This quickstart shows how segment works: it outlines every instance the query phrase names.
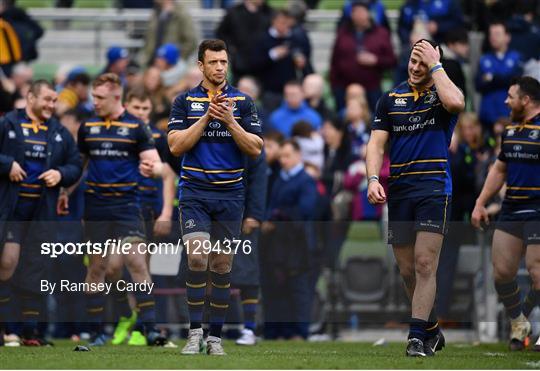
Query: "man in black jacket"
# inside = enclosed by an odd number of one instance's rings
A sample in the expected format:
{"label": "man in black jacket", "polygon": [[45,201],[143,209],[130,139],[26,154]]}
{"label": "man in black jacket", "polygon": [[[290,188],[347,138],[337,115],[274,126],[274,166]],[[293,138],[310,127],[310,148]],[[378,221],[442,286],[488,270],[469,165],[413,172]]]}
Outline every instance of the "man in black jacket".
{"label": "man in black jacket", "polygon": [[54,242],[54,231],[51,231],[51,222],[57,219],[56,211],[60,188],[72,186],[80,177],[82,170],[82,161],[75,143],[71,135],[53,116],[57,95],[52,85],[44,80],[38,80],[31,85],[26,100],[26,108],[13,111],[0,119],[0,248],[1,252],[0,279],[0,320],[6,320],[5,316],[11,299],[10,282],[17,268],[17,274],[14,282],[22,292],[22,318],[25,323],[23,333],[25,345],[44,345],[35,332],[41,313],[40,280],[47,278],[48,256],[40,254],[39,248],[34,248],[48,239]]}

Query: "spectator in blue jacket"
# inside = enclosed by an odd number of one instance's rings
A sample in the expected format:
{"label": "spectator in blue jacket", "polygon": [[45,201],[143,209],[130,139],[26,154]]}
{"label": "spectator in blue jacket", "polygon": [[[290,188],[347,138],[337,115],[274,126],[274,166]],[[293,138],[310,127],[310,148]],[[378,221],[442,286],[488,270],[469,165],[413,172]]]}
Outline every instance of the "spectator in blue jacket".
{"label": "spectator in blue jacket", "polygon": [[315,250],[313,225],[311,223],[314,215],[318,197],[317,187],[314,179],[305,171],[299,146],[296,142],[289,140],[281,144],[280,153],[281,172],[272,189],[267,216],[267,221],[263,223],[262,230],[268,243],[271,248],[262,250],[263,260],[272,267],[267,275],[261,276],[265,289],[263,300],[265,307],[265,335],[269,338],[306,339],[309,333],[310,314],[314,290],[310,274],[312,269]]}
{"label": "spectator in blue jacket", "polygon": [[346,0],[344,5],[342,9],[342,16],[338,24],[338,28],[345,22],[349,21],[351,18],[352,8],[355,3],[364,3],[369,6],[369,11],[373,20],[373,22],[377,25],[384,27],[390,31],[390,26],[386,14],[386,10],[384,4],[381,0]]}
{"label": "spectator in blue jacket", "polygon": [[480,106],[479,116],[484,128],[492,132],[492,127],[494,123],[498,118],[509,115],[509,109],[504,103],[510,83],[513,78],[521,75],[522,71],[522,63],[520,54],[513,50],[509,50],[509,46],[511,37],[504,23],[500,22],[490,24],[488,33],[489,43],[491,47],[491,51],[483,55],[480,59],[476,77],[476,88],[482,96]]}
{"label": "spectator in blue jacket", "polygon": [[52,84],[44,80],[38,80],[32,84],[26,98],[26,108],[13,111],[0,119],[0,247],[3,251],[0,272],[0,321],[5,321],[11,298],[11,278],[15,275],[13,282],[21,292],[24,345],[45,345],[36,332],[38,321],[43,320],[43,298],[40,291],[40,280],[48,278],[48,266],[51,260],[46,255],[42,255],[38,246],[43,242],[55,242],[56,235],[51,223],[43,223],[57,220],[58,203],[60,187],[70,187],[80,178],[82,170],[82,161],[74,140],[69,132],[53,117],[57,95]]}
{"label": "spectator in blue jacket", "polygon": [[444,37],[447,32],[462,25],[463,21],[463,17],[460,5],[458,0],[407,0],[400,10],[398,26],[398,32],[402,45],[409,45],[410,39],[410,33],[417,22],[422,23],[433,39],[439,43],[442,43]]}
{"label": "spectator in blue jacket", "polygon": [[279,131],[281,133],[288,139],[291,135],[291,131],[295,123],[299,121],[305,121],[311,124],[314,130],[318,130],[322,124],[322,119],[318,113],[306,103],[302,86],[299,82],[291,81],[284,86],[284,100],[281,106],[270,115],[269,123],[272,129]]}

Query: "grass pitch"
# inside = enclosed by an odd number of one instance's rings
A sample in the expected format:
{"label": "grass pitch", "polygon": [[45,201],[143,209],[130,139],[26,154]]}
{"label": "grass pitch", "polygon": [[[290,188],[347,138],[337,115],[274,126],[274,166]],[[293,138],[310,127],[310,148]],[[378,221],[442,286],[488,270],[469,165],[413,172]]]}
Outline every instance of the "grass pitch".
{"label": "grass pitch", "polygon": [[254,347],[240,347],[229,341],[225,343],[226,357],[212,357],[204,355],[190,356],[180,356],[180,349],[118,346],[110,346],[93,349],[89,352],[74,352],[75,343],[67,341],[57,341],[55,347],[43,348],[22,347],[18,348],[0,348],[0,368],[5,369],[185,369],[371,369],[540,369],[540,352],[525,351],[518,353],[509,353],[505,344],[494,344],[474,346],[469,344],[450,344],[433,358],[413,359],[404,357],[404,343],[391,343],[385,346],[375,347],[367,343],[322,342],[318,343],[264,341]]}

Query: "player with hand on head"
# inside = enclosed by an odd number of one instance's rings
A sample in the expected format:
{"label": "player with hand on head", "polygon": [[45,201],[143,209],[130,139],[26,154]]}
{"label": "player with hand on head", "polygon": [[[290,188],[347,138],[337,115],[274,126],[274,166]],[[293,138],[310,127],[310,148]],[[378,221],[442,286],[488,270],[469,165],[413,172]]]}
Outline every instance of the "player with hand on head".
{"label": "player with hand on head", "polygon": [[441,49],[436,43],[422,39],[413,45],[408,65],[408,80],[380,97],[372,127],[371,137],[367,147],[368,201],[373,204],[385,203],[388,199],[378,176],[382,165],[385,145],[389,142],[391,160],[388,195],[389,224],[388,231],[388,241],[392,247],[408,296],[412,303],[412,311],[406,356],[430,356],[444,347],[444,339],[433,311],[436,289],[436,274],[439,256],[450,213],[449,207],[452,196],[448,148],[457,119],[457,114],[463,110],[465,105],[463,94],[448,77],[441,64]]}
{"label": "player with hand on head", "polygon": [[[509,348],[514,351],[524,349],[531,330],[531,325],[527,318],[536,305],[540,305],[540,83],[532,77],[522,77],[515,80],[510,87],[505,102],[511,110],[511,124],[505,128],[502,138],[501,152],[489,172],[472,214],[472,222],[475,227],[482,228],[489,223],[489,217],[485,205],[506,184],[506,193],[493,237],[492,248],[492,259],[496,291],[510,318],[511,330]],[[529,292],[522,303],[520,290],[516,278],[523,254],[525,255],[526,265],[532,284]],[[540,339],[535,346],[535,350],[540,351]]]}
{"label": "player with hand on head", "polygon": [[[226,241],[236,239],[240,234],[245,201],[243,180],[246,157],[256,158],[261,153],[263,142],[260,136],[261,126],[254,103],[249,97],[230,85],[226,80],[228,65],[228,55],[226,45],[222,40],[205,40],[199,46],[198,65],[204,77],[201,84],[176,98],[170,115],[168,141],[171,153],[176,156],[184,154],[180,172],[179,195],[182,236],[188,259],[188,270],[186,283],[190,325],[187,343],[182,350],[182,354],[198,354],[204,350],[202,323],[208,274],[212,285],[210,300],[210,328],[206,345],[208,355],[224,355],[221,339],[221,332],[230,297],[231,271],[234,247],[232,252],[227,248]],[[204,249],[210,243],[216,248],[211,251]]]}

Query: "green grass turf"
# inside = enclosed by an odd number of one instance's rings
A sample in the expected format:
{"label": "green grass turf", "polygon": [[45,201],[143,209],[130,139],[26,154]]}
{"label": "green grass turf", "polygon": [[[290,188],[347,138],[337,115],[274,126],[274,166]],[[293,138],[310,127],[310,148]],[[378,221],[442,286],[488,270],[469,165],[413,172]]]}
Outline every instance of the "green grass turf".
{"label": "green grass turf", "polygon": [[468,344],[451,344],[433,358],[413,359],[404,357],[404,343],[392,343],[378,348],[366,343],[325,342],[319,343],[287,342],[277,342],[265,341],[254,347],[239,347],[228,341],[224,346],[229,355],[225,357],[193,356],[180,356],[180,349],[140,347],[136,348],[125,346],[96,348],[89,352],[72,352],[74,344],[68,341],[57,341],[55,347],[45,348],[0,348],[1,368],[6,369],[180,369],[367,369],[540,369],[540,353],[528,352],[508,353],[504,344],[495,344],[475,346]]}

